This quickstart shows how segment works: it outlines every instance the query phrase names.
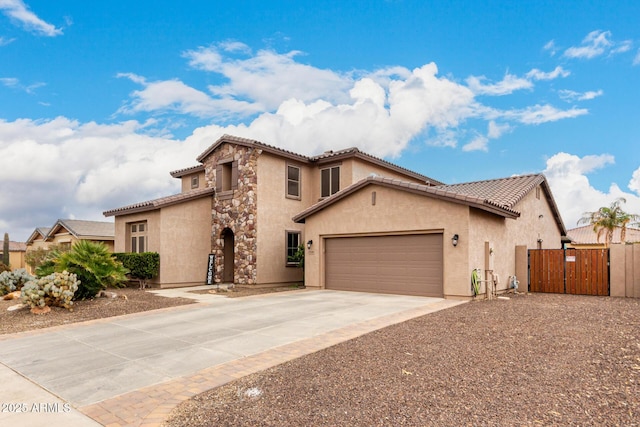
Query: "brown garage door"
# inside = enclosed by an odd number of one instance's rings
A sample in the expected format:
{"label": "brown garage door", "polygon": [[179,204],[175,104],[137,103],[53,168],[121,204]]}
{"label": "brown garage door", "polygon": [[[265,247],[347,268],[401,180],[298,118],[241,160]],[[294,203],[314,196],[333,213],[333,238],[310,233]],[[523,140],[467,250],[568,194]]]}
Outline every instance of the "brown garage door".
{"label": "brown garage door", "polygon": [[364,237],[329,238],[325,242],[325,281],[327,289],[439,297],[443,297],[443,276],[442,272],[443,260],[443,241],[442,234],[425,234],[419,235],[370,236]]}

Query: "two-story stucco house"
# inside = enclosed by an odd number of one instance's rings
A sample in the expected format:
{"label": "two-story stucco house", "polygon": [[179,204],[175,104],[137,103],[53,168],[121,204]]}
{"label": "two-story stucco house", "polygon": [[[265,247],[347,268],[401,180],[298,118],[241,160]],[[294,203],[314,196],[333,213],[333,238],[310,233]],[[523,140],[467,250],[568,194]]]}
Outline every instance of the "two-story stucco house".
{"label": "two-story stucco house", "polygon": [[489,255],[501,254],[495,268],[506,278],[516,273],[516,247],[561,247],[560,239],[565,231],[544,176],[536,175],[452,186],[351,148],[312,156],[305,156],[252,140],[224,135],[197,158],[198,165],[172,172],[172,176],[182,180],[182,190],[179,194],[106,211],[105,216],[115,216],[115,252],[155,251],[160,253],[161,269],[155,284],[162,286],[186,286],[205,283],[209,254],[215,254],[214,282],[258,286],[301,282],[303,272],[290,258],[301,244],[305,247],[305,279],[307,287],[385,292],[421,295],[470,297],[469,277],[472,268],[495,266]]}

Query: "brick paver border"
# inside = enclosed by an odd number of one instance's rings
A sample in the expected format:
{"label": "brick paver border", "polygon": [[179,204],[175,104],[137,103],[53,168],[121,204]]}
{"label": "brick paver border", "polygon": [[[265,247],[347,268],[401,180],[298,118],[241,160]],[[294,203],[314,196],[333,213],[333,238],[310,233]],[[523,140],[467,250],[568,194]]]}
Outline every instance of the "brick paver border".
{"label": "brick paver border", "polygon": [[223,364],[201,370],[194,374],[147,387],[90,405],[78,408],[81,412],[107,427],[152,426],[161,426],[176,406],[194,396],[251,374],[256,373],[308,354],[318,351],[376,330],[436,311],[463,303],[465,301],[445,300],[417,308],[358,323],[316,336],[285,345]]}

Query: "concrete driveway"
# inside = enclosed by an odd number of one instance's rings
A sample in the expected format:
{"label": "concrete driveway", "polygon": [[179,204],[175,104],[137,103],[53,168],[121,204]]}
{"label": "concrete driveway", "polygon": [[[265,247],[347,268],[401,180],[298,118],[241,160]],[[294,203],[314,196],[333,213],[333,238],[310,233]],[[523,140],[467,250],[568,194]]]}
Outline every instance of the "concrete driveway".
{"label": "concrete driveway", "polygon": [[[201,304],[120,317],[33,333],[19,334],[0,343],[0,379],[18,375],[53,394],[73,407],[80,408],[155,384],[194,374],[199,371],[312,337],[316,337],[352,325],[404,312],[414,312],[418,315],[453,305],[459,302],[433,298],[343,292],[322,290],[279,293],[237,299],[208,296],[201,299]],[[0,393],[5,401],[19,402],[9,389]],[[167,291],[179,296],[181,291]]]}

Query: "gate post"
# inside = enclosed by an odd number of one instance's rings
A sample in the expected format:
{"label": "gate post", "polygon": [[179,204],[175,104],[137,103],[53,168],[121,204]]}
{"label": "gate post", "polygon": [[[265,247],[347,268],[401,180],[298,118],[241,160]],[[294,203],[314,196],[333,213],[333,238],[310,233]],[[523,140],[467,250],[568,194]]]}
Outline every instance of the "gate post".
{"label": "gate post", "polygon": [[620,244],[616,244],[614,245],[610,245],[609,249],[610,253],[610,265],[609,269],[610,273],[610,296],[615,297],[626,297],[626,245]]}
{"label": "gate post", "polygon": [[516,245],[515,250],[515,274],[520,283],[518,288],[518,292],[528,293],[529,288],[528,265],[528,250],[526,245]]}

